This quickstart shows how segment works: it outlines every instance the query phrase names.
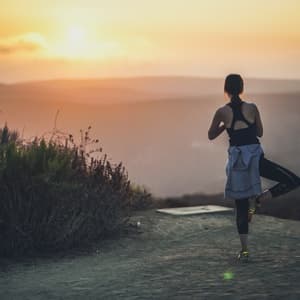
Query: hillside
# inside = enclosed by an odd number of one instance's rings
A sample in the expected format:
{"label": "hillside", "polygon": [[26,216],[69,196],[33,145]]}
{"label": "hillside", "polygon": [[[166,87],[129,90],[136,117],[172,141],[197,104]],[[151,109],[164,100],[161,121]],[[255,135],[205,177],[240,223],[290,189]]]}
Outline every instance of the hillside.
{"label": "hillside", "polygon": [[[39,97],[40,101],[50,100],[51,101],[62,101],[104,104],[136,101],[159,100],[163,98],[197,97],[205,95],[222,95],[224,80],[219,78],[183,77],[130,77],[128,78],[79,79],[68,79],[37,81],[0,85],[0,94],[2,98],[7,96],[11,98],[17,97],[21,95],[27,99]],[[260,79],[250,78],[246,80],[246,93],[251,94],[268,94],[273,93],[277,94],[296,93],[300,93],[300,80],[292,80]]]}

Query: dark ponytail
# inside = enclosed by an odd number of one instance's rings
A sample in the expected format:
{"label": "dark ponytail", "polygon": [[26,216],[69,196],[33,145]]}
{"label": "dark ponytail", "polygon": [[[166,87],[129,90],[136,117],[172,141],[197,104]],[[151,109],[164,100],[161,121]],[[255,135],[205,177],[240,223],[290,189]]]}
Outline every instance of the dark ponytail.
{"label": "dark ponytail", "polygon": [[234,104],[238,104],[242,101],[240,97],[238,96],[240,95],[232,95],[231,100],[232,103]]}

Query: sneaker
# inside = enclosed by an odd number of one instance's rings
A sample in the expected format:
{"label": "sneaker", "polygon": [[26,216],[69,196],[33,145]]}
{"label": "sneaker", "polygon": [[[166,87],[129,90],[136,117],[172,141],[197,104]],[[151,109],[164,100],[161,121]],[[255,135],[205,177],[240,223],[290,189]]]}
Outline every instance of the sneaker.
{"label": "sneaker", "polygon": [[239,258],[237,259],[243,262],[248,262],[249,258],[249,252],[247,251],[240,251],[237,258]]}

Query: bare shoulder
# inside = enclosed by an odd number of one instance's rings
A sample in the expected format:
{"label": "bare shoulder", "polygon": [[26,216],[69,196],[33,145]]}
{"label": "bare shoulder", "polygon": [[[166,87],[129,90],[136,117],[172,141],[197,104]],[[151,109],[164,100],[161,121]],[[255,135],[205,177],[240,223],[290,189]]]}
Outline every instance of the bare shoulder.
{"label": "bare shoulder", "polygon": [[231,110],[229,106],[228,105],[224,105],[220,107],[216,110],[215,115],[215,117],[218,121],[223,122],[228,119],[228,115],[230,114],[230,110]]}
{"label": "bare shoulder", "polygon": [[227,112],[231,110],[231,108],[227,105],[226,104],[218,108],[217,113],[221,115],[223,115],[227,113]]}
{"label": "bare shoulder", "polygon": [[244,104],[247,108],[248,109],[252,111],[257,111],[258,109],[256,104],[252,102],[250,102],[244,101]]}

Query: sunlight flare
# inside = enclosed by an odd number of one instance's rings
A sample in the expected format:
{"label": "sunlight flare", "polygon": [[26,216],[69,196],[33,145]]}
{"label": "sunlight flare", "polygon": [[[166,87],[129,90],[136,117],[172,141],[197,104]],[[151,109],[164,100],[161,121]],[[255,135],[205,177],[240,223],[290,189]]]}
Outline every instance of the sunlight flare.
{"label": "sunlight flare", "polygon": [[73,44],[77,44],[77,45],[82,43],[85,42],[86,36],[86,32],[84,28],[79,26],[72,26],[68,29],[67,34],[69,42]]}
{"label": "sunlight flare", "polygon": [[113,57],[117,57],[123,54],[124,50],[119,42],[115,40],[109,40],[99,37],[93,29],[77,24],[79,25],[71,25],[65,28],[64,32],[57,37],[53,37],[51,44],[49,48],[48,55],[51,58],[62,58],[68,60],[74,60],[78,61],[83,60],[105,60],[109,59]]}

